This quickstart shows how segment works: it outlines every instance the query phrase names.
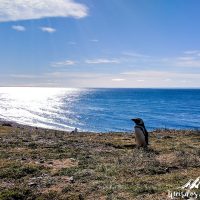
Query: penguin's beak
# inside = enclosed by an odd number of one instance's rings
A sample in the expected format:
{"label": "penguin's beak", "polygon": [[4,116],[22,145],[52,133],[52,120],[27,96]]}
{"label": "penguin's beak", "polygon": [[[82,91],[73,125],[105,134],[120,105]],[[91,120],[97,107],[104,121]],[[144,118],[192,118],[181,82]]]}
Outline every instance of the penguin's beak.
{"label": "penguin's beak", "polygon": [[136,123],[137,119],[134,118],[130,120],[132,120],[132,121]]}

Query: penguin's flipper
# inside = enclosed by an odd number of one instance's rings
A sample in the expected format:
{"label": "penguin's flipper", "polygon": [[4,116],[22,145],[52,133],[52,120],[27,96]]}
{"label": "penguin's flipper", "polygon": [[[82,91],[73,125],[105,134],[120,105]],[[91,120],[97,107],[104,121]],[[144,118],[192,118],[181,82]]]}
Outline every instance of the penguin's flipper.
{"label": "penguin's flipper", "polygon": [[144,134],[145,138],[146,145],[147,144],[148,146],[149,142],[148,140],[149,134],[145,128]]}

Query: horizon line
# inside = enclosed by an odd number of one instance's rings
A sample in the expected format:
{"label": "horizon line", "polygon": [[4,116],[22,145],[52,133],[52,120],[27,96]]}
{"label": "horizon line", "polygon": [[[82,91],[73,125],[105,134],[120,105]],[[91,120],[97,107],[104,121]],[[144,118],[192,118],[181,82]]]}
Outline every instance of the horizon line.
{"label": "horizon line", "polygon": [[28,88],[28,87],[33,88],[69,88],[86,89],[200,89],[200,87],[196,86],[198,87],[76,87],[60,86],[0,86],[0,88]]}

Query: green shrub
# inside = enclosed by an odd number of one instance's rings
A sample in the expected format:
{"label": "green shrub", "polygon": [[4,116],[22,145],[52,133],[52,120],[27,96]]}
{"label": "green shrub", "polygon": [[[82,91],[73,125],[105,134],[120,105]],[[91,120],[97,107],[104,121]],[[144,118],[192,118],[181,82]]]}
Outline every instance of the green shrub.
{"label": "green shrub", "polygon": [[0,172],[0,178],[6,178],[19,179],[28,175],[36,175],[40,173],[40,171],[39,167],[33,166],[25,166],[15,165],[8,168],[4,169],[3,168]]}
{"label": "green shrub", "polygon": [[19,188],[15,188],[13,189],[7,189],[0,192],[0,199],[3,200],[24,200],[28,199],[28,197],[32,196],[31,200],[32,199],[34,199],[33,195],[31,191],[32,190]]}

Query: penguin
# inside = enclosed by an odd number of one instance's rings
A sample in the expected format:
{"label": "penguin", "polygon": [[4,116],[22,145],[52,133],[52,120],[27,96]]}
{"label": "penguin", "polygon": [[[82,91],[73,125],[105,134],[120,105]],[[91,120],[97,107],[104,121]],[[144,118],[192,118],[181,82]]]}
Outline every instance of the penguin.
{"label": "penguin", "polygon": [[140,118],[133,118],[135,119],[130,119],[136,123],[134,124],[136,124],[134,128],[135,130],[135,134],[136,142],[137,146],[142,147],[147,147],[149,143],[148,140],[149,135],[145,127],[143,120]]}
{"label": "penguin", "polygon": [[72,132],[71,130],[71,134],[77,134],[78,133],[78,129],[76,127]]}

